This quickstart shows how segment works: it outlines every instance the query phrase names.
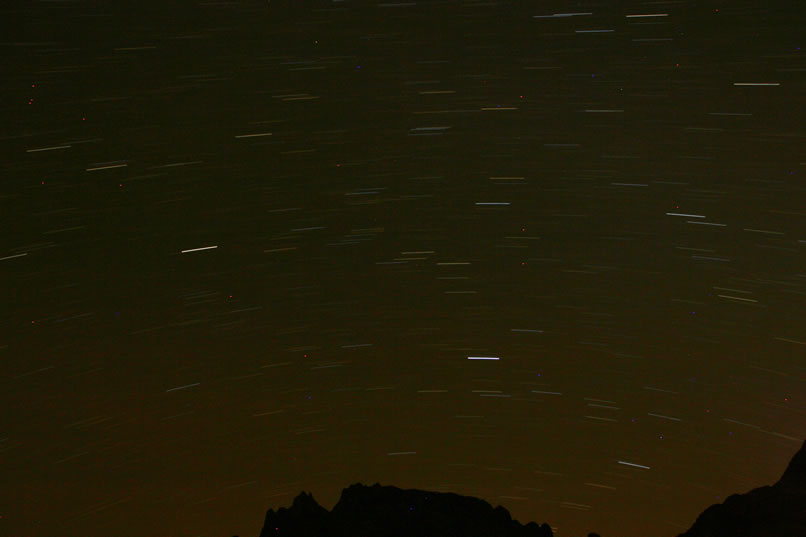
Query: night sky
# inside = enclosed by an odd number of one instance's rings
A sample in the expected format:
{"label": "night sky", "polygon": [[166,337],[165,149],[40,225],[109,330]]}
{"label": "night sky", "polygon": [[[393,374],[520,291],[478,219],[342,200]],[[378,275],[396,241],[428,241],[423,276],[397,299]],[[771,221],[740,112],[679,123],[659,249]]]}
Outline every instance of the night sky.
{"label": "night sky", "polygon": [[798,6],[755,1],[439,1],[392,3],[301,1],[70,0],[3,2],[0,146],[0,361],[0,534],[15,537],[257,536],[266,509],[286,506],[304,489],[329,510],[345,486],[358,481],[479,496],[523,521],[549,522],[559,537],[677,535],[709,504],[778,479],[806,432],[806,67]]}

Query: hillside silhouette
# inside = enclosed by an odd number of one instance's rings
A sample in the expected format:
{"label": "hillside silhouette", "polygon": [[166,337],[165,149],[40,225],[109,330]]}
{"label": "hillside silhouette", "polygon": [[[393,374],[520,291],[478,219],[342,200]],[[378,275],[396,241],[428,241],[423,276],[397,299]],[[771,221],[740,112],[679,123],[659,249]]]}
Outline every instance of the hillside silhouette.
{"label": "hillside silhouette", "polygon": [[[493,507],[487,502],[478,498],[448,493],[399,488],[377,484],[369,486],[358,483],[344,489],[339,500],[330,512],[320,506],[310,493],[300,492],[289,508],[269,509],[259,537],[554,537],[549,524],[531,522],[523,524],[513,518],[503,506]],[[774,485],[757,488],[743,494],[733,494],[722,503],[710,506],[699,516],[689,530],[677,537],[806,537],[806,441],[789,464],[781,478]],[[593,532],[587,537],[600,537]]]}
{"label": "hillside silhouette", "polygon": [[806,441],[789,464],[781,478],[774,485],[760,487],[743,494],[735,494],[728,497],[723,503],[710,506],[698,517],[693,526],[679,537],[806,537]]}

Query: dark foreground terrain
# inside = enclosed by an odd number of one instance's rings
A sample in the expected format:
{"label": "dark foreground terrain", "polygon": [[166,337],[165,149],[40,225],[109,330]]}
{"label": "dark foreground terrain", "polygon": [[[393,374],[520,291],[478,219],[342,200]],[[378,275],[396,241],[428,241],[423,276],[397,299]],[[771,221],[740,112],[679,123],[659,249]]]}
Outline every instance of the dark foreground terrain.
{"label": "dark foreground terrain", "polygon": [[[553,537],[550,525],[531,522],[525,525],[512,518],[507,510],[500,506],[494,508],[487,502],[477,498],[448,493],[401,489],[390,486],[354,484],[343,490],[341,498],[330,512],[320,506],[310,493],[301,492],[294,500],[291,508],[268,509],[260,537],[288,536],[295,537],[410,537],[414,536],[443,537]],[[778,483],[728,497],[724,503],[710,506],[697,519],[693,526],[678,537],[806,537],[806,442],[795,455]]]}
{"label": "dark foreground terrain", "polygon": [[806,442],[792,459],[783,475],[774,485],[757,488],[743,494],[735,494],[727,498],[724,503],[710,506],[697,519],[693,526],[678,537],[760,537],[764,536],[797,537],[806,536]]}

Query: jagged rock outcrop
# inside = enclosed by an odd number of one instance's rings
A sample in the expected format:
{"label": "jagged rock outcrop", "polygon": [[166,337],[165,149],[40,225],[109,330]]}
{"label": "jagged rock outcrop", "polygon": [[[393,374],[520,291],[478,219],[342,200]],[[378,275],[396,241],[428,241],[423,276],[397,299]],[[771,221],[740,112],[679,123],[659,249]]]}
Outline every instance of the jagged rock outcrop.
{"label": "jagged rock outcrop", "polygon": [[319,537],[325,535],[329,520],[330,513],[316,502],[310,493],[302,492],[294,499],[291,508],[279,508],[277,512],[271,509],[268,510],[260,537],[277,537],[281,536],[294,537]]}
{"label": "jagged rock outcrop", "polygon": [[320,506],[310,494],[302,493],[294,499],[291,507],[268,511],[260,537],[390,537],[552,537],[551,528],[546,524],[539,525],[533,522],[524,525],[512,519],[508,511],[500,506],[495,508],[481,499],[454,494],[402,489],[390,486],[354,484],[343,490],[339,501],[330,512]]}
{"label": "jagged rock outcrop", "polygon": [[[454,494],[402,489],[390,486],[354,484],[343,490],[339,501],[330,512],[320,506],[309,493],[302,493],[295,498],[290,508],[269,509],[260,537],[553,537],[550,525],[531,522],[524,525],[512,519],[508,511],[500,506],[495,508],[481,499]],[[677,537],[806,537],[806,442],[804,442],[777,483],[730,496],[721,504],[715,504],[704,511],[689,530]],[[592,533],[587,537],[599,537]]]}
{"label": "jagged rock outcrop", "polygon": [[678,537],[806,537],[806,442],[803,443],[777,484],[754,489],[744,494],[734,494],[727,498],[724,503],[712,505],[701,514],[691,528]]}

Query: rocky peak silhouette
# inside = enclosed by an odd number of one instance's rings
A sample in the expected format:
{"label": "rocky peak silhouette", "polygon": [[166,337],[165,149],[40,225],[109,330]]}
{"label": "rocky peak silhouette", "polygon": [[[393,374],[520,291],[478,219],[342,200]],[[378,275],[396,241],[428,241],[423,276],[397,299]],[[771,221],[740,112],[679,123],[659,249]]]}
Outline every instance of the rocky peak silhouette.
{"label": "rocky peak silhouette", "polygon": [[310,494],[302,493],[294,499],[291,508],[269,509],[260,537],[346,537],[360,534],[364,537],[475,537],[552,537],[552,530],[547,524],[539,525],[533,522],[524,525],[512,519],[508,511],[500,506],[495,508],[481,499],[448,493],[408,490],[377,484],[371,487],[357,483],[343,490],[339,501],[329,513],[317,503]]}

